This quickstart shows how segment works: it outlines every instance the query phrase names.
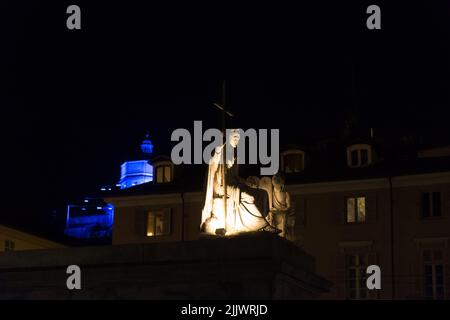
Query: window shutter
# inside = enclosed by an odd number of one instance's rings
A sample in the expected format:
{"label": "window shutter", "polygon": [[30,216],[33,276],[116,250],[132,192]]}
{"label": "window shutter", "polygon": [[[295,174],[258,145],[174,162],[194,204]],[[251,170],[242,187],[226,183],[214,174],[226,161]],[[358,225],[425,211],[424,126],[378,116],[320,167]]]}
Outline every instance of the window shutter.
{"label": "window shutter", "polygon": [[347,277],[346,272],[347,272],[346,267],[347,269],[346,262],[346,256],[345,254],[341,254],[337,256],[336,261],[336,281],[335,285],[336,289],[336,295],[337,299],[341,299],[343,300],[347,298],[346,295],[346,281]]}
{"label": "window shutter", "polygon": [[162,212],[164,212],[163,216],[164,218],[164,226],[163,235],[170,235],[172,231],[172,209],[166,209]]}
{"label": "window shutter", "polygon": [[351,152],[351,165],[352,167],[356,167],[359,166],[359,152],[356,150],[355,150]]}
{"label": "window shutter", "polygon": [[[376,253],[372,252],[368,254],[368,263],[367,267],[370,266],[374,265],[378,265],[379,267],[379,263],[378,254]],[[379,291],[377,290],[369,290],[368,293],[369,291],[368,295],[369,299],[375,300],[379,299]],[[384,282],[382,278],[382,285],[385,284],[385,280]],[[380,266],[382,270],[383,270],[382,266]],[[382,289],[384,289],[383,286]],[[369,276],[368,274],[367,277]]]}
{"label": "window shutter", "polygon": [[438,217],[439,217],[442,215],[441,206],[441,193],[439,192],[434,192],[433,195],[433,216]]}
{"label": "window shutter", "polygon": [[372,224],[376,224],[378,219],[377,214],[377,196],[376,194],[372,194],[366,197],[366,219],[367,223]]}
{"label": "window shutter", "polygon": [[422,217],[430,217],[431,214],[430,209],[430,194],[428,193],[422,193]]}
{"label": "window shutter", "polygon": [[156,168],[156,182],[159,183],[163,183],[163,166],[162,168],[161,166]]}
{"label": "window shutter", "polygon": [[146,238],[147,233],[148,215],[148,211],[146,210],[137,210],[135,213],[135,232],[138,237],[143,239]]}
{"label": "window shutter", "polygon": [[335,217],[335,223],[341,225],[342,225],[346,224],[347,220],[347,197],[337,196],[335,200],[335,207],[331,209],[333,209]]}
{"label": "window shutter", "polygon": [[368,165],[369,163],[369,150],[365,149],[362,149],[361,152],[361,165],[364,166]]}

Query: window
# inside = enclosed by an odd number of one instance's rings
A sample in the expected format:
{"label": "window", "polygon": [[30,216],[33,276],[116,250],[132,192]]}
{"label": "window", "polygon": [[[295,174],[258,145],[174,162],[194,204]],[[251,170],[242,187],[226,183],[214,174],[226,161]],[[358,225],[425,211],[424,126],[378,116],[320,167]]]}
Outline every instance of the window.
{"label": "window", "polygon": [[171,210],[163,210],[165,211],[148,212],[147,229],[147,236],[152,237],[165,236],[170,235],[171,231]]}
{"label": "window", "polygon": [[156,168],[156,182],[159,183],[168,183],[172,182],[172,166],[170,165],[161,165],[157,167]]}
{"label": "window", "polygon": [[291,150],[293,151],[288,151],[283,153],[282,156],[282,168],[285,174],[298,173],[302,172],[304,170],[305,164],[305,154],[303,151],[299,150]]}
{"label": "window", "polygon": [[348,198],[347,201],[347,223],[349,224],[360,223],[365,223],[366,221],[366,198],[364,197],[360,197],[356,198]]}
{"label": "window", "polygon": [[441,193],[439,192],[427,192],[422,194],[422,218],[440,217],[442,216],[441,205]]}
{"label": "window", "polygon": [[369,299],[369,291],[367,287],[367,277],[368,257],[365,255],[347,255],[347,290],[348,294],[347,298],[353,300],[362,300]]}
{"label": "window", "polygon": [[423,254],[424,268],[424,294],[426,299],[435,300],[441,300],[445,299],[445,280],[444,254],[442,250],[424,250]]}
{"label": "window", "polygon": [[15,243],[13,241],[9,240],[5,240],[4,247],[5,251],[14,251],[15,247]]}
{"label": "window", "polygon": [[365,167],[371,165],[372,161],[372,149],[370,145],[356,145],[349,147],[347,150],[347,158],[348,166],[352,168]]}

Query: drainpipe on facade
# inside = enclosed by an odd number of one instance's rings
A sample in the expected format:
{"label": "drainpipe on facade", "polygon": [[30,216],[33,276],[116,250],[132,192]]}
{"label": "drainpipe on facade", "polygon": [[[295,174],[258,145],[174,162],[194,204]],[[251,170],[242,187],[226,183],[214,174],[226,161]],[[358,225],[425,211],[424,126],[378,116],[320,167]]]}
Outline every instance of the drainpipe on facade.
{"label": "drainpipe on facade", "polygon": [[392,288],[392,300],[396,300],[396,290],[395,269],[395,230],[394,226],[395,222],[394,211],[393,190],[393,180],[392,176],[389,176],[390,201],[390,210],[391,238],[391,262],[392,278],[391,282]]}
{"label": "drainpipe on facade", "polygon": [[183,243],[185,240],[185,196],[184,192],[181,193],[182,207],[182,222],[181,239]]}

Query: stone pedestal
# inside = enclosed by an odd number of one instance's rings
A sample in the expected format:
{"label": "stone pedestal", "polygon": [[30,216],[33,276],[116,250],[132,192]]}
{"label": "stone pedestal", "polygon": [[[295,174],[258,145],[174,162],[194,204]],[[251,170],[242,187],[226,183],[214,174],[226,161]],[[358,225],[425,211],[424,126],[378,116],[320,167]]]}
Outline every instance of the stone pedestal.
{"label": "stone pedestal", "polygon": [[[275,235],[260,233],[231,238],[206,239],[190,242],[83,248],[77,248],[42,251],[16,252],[0,254],[0,299],[178,299],[209,300],[236,299],[240,300],[255,299],[315,299],[330,287],[330,283],[315,274],[315,260],[291,243]],[[67,275],[66,270],[69,265],[79,265],[82,271],[82,291],[69,291],[66,286]]]}

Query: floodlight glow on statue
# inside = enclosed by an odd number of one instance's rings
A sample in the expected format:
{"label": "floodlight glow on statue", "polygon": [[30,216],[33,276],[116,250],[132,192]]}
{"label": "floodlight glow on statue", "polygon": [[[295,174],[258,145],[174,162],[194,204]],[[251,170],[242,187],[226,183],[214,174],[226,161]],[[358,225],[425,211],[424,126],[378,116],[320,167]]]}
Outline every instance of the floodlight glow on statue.
{"label": "floodlight glow on statue", "polygon": [[[270,225],[269,195],[265,190],[252,187],[244,180],[238,176],[238,169],[237,160],[234,155],[241,138],[239,130],[229,130],[229,135],[226,144],[216,148],[215,152],[209,163],[208,176],[205,205],[203,210],[201,228],[204,233],[215,235],[226,235],[228,236],[246,232],[265,231],[277,233],[282,232]],[[225,153],[231,152],[231,155]],[[225,166],[222,164],[226,162]]]}

